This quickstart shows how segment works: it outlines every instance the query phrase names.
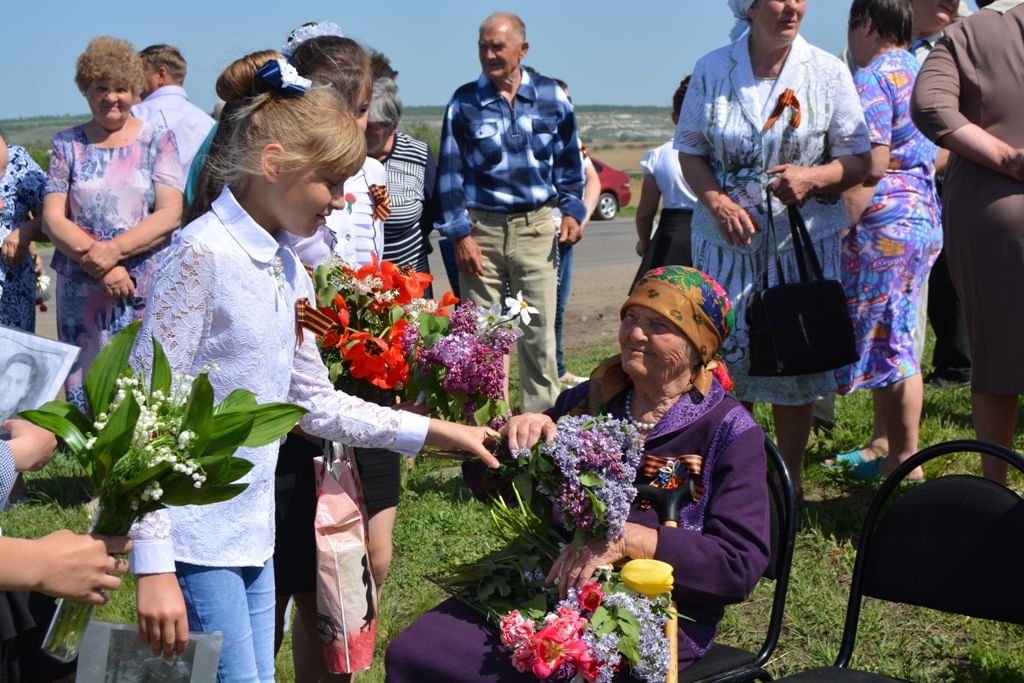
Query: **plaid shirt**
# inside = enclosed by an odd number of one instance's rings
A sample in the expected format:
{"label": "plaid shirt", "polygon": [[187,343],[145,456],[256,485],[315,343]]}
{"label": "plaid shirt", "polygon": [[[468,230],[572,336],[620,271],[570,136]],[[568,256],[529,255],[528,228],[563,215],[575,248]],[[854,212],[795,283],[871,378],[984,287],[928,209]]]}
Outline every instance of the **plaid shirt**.
{"label": "plaid shirt", "polygon": [[9,446],[5,441],[0,440],[0,509],[4,508],[7,500],[14,485],[17,475],[13,452]]}
{"label": "plaid shirt", "polygon": [[523,70],[521,83],[514,99],[514,110],[485,75],[457,89],[448,105],[441,137],[438,179],[438,191],[442,215],[435,225],[443,235],[456,240],[472,232],[467,209],[512,213],[530,212],[556,198],[562,213],[583,222],[587,211],[581,199],[584,179],[575,115],[571,104],[558,85],[550,79]]}

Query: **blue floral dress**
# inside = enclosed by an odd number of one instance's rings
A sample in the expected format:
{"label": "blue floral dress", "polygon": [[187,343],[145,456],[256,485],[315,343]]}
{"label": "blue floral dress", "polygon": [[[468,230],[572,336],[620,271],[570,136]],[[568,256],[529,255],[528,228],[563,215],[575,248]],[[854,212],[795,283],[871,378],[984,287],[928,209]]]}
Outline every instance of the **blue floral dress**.
{"label": "blue floral dress", "polygon": [[[9,162],[0,180],[0,197],[3,201],[3,206],[0,210],[0,241],[29,219],[29,211],[38,212],[42,205],[46,175],[25,149],[18,146],[8,145]],[[35,332],[35,275],[31,257],[27,253],[23,261],[13,266],[0,258],[0,325],[19,328],[29,332]]]}
{"label": "blue floral dress", "polygon": [[890,165],[859,222],[843,237],[841,280],[845,290],[860,355],[859,361],[835,372],[839,390],[846,394],[858,388],[883,388],[920,372],[920,363],[914,352],[914,332],[917,320],[920,291],[942,247],[942,231],[934,178],[937,147],[917,130],[910,117],[910,101],[918,69],[917,61],[908,51],[898,50],[881,55],[855,75],[855,83],[864,109],[872,145],[890,146]]}
{"label": "blue floral dress", "polygon": [[[67,217],[96,240],[109,240],[135,226],[152,213],[155,205],[155,184],[160,183],[181,191],[184,183],[174,138],[170,131],[158,133],[145,122],[135,141],[122,147],[100,148],[89,142],[84,126],[77,126],[58,133],[54,139],[46,192],[67,194]],[[135,294],[131,298],[113,299],[107,295],[101,282],[94,280],[76,263],[58,251],[51,264],[57,273],[56,306],[59,340],[80,346],[82,350],[64,388],[68,399],[84,410],[86,406],[82,385],[85,374],[98,353],[111,337],[134,320],[142,318],[150,284],[165,245],[122,261],[135,282]]]}

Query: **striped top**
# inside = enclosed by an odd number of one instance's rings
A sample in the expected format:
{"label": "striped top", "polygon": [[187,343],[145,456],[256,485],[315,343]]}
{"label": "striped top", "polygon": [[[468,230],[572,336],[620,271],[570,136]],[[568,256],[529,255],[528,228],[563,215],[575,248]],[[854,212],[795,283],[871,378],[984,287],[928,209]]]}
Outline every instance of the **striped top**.
{"label": "striped top", "polygon": [[427,144],[398,131],[390,154],[383,162],[387,179],[387,187],[391,200],[391,214],[384,224],[384,237],[383,258],[403,266],[410,266],[419,272],[428,272],[427,257],[430,250],[428,236],[437,213],[435,192],[436,170],[436,161]]}

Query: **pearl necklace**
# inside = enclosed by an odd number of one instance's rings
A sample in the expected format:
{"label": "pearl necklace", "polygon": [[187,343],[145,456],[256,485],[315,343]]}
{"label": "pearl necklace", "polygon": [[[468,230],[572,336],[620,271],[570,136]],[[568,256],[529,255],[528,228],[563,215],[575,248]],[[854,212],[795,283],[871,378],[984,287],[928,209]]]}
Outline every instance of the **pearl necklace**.
{"label": "pearl necklace", "polygon": [[651,432],[656,426],[658,422],[644,422],[639,420],[634,417],[632,409],[632,399],[633,391],[629,391],[626,395],[625,400],[625,411],[627,420],[637,428],[640,432]]}

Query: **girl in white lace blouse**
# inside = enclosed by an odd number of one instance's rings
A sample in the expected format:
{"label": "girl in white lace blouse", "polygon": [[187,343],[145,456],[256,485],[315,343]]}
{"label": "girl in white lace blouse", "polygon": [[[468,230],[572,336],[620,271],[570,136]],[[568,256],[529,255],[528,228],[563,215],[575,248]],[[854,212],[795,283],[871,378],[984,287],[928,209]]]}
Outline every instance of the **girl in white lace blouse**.
{"label": "girl in white lace blouse", "polygon": [[[385,447],[412,456],[425,444],[466,450],[497,466],[484,444],[494,433],[485,429],[452,424],[371,404],[333,389],[311,334],[296,335],[295,304],[302,299],[315,300],[312,284],[294,251],[274,239],[279,230],[309,236],[329,212],[344,206],[342,187],[346,177],[359,169],[365,157],[364,137],[328,89],[313,88],[284,60],[258,65],[249,60],[237,61],[237,101],[232,135],[217,171],[225,176],[225,188],[207,212],[179,232],[155,278],[134,358],[138,365],[150,357],[150,336],[160,340],[176,375],[195,374],[208,366],[217,400],[239,387],[253,391],[260,402],[287,401],[309,409],[299,426],[310,434],[359,446]],[[273,681],[274,587],[272,555],[274,547],[274,477],[277,443],[238,451],[256,465],[245,479],[249,487],[235,499],[213,505],[174,507],[146,517],[134,529],[133,571],[137,575],[139,628],[143,641],[166,656],[184,651],[189,629],[223,632],[224,644],[218,668],[218,681]]]}

